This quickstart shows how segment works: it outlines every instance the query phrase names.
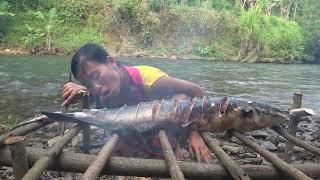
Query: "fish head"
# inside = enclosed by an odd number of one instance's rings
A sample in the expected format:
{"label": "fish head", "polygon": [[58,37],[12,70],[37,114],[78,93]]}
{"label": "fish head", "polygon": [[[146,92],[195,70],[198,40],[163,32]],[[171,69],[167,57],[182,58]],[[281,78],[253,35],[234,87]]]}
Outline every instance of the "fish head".
{"label": "fish head", "polygon": [[279,125],[289,120],[289,112],[280,108],[275,106],[271,106],[267,104],[259,103],[244,99],[232,98],[224,98],[220,101],[216,101],[217,103],[212,112],[209,121],[210,126],[206,129],[213,132],[219,131],[223,131],[229,129],[234,129],[242,132],[255,130],[265,128],[265,127]]}

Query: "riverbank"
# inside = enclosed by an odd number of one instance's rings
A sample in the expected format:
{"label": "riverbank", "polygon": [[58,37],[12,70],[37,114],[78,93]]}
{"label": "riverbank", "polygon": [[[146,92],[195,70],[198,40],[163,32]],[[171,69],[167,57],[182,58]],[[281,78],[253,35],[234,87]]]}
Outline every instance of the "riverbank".
{"label": "riverbank", "polygon": [[[144,58],[157,59],[162,60],[160,59],[179,60],[191,60],[189,59],[195,60],[216,61],[223,61],[238,62],[237,58],[236,57],[228,59],[222,59],[198,56],[190,53],[191,54],[177,54],[173,53],[165,54],[160,54],[150,51],[138,51],[134,52],[129,52],[115,53],[111,53],[114,57],[123,58]],[[320,62],[320,61],[315,61],[307,62],[309,61],[290,60],[283,58],[261,58],[251,63],[260,63],[289,64],[319,64]],[[34,55],[38,56],[47,55],[45,54],[36,54],[31,51],[31,50],[23,48],[1,48],[0,46],[0,56],[26,56],[30,55],[34,56]],[[71,54],[60,53],[62,52],[56,52],[55,54],[51,54],[51,55],[58,56],[66,56]]]}

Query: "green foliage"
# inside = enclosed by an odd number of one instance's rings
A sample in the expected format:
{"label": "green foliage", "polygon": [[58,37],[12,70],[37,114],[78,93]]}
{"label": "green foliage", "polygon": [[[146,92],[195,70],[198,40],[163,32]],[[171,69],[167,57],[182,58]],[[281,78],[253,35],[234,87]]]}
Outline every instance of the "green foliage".
{"label": "green foliage", "polygon": [[8,19],[13,16],[16,14],[14,14],[9,12],[9,6],[8,2],[0,0],[0,25],[1,23],[0,28],[0,42],[3,40],[1,40],[3,36],[7,33],[8,29],[7,28]]}
{"label": "green foliage", "polygon": [[155,12],[159,12],[163,10],[171,8],[173,6],[178,4],[178,1],[176,0],[149,0],[148,3],[148,5],[151,11]]}
{"label": "green foliage", "polygon": [[32,14],[37,18],[45,23],[45,27],[44,28],[46,32],[47,33],[51,33],[51,29],[59,22],[58,14],[56,8],[52,8],[47,12],[38,11],[34,12],[29,12]]}
{"label": "green foliage", "polygon": [[[103,0],[0,0],[0,40],[1,44],[18,47],[22,45],[26,47],[41,46],[57,47],[61,51],[69,53],[88,41],[104,44],[104,39],[115,39],[105,36],[116,35],[116,41],[109,44],[129,45],[131,49],[137,48],[159,51],[163,53],[193,53],[205,57],[212,57],[220,59],[227,59],[239,55],[239,60],[254,62],[261,58],[303,59],[307,56],[320,57],[320,13],[318,0],[295,0],[290,7],[289,0],[269,0],[249,1],[225,0]],[[289,10],[289,14],[285,13]]]}
{"label": "green foliage", "polygon": [[28,24],[25,25],[26,35],[21,38],[21,39],[26,47],[31,47],[38,46],[42,45],[43,41],[43,39],[44,35],[45,35],[41,29],[35,28],[30,27]]}
{"label": "green foliage", "polygon": [[211,45],[207,45],[203,43],[196,43],[193,48],[193,54],[203,57],[211,57],[216,58],[220,60],[226,59],[224,53],[216,49],[215,46]]}
{"label": "green foliage", "polygon": [[59,0],[7,0],[10,5],[11,5],[11,9],[16,13],[27,12],[31,10],[32,11],[39,11],[37,10],[47,11],[51,9],[57,5],[58,1]]}
{"label": "green foliage", "polygon": [[89,15],[87,21],[87,25],[92,28],[94,28],[101,32],[102,31],[106,29],[107,22],[106,24],[105,19],[105,18],[102,14],[98,13],[97,14],[93,14]]}
{"label": "green foliage", "polygon": [[90,6],[91,5],[89,1],[70,0],[69,0],[65,0],[67,1],[62,1],[60,5],[59,6],[59,10],[60,10],[62,15],[66,21],[73,23],[84,23],[86,20],[89,12]]}
{"label": "green foliage", "polygon": [[90,16],[93,14],[97,14],[101,12],[106,5],[106,1],[100,0],[59,0],[59,4],[57,8],[59,12],[61,12],[62,15],[65,20],[65,21],[75,24],[73,23],[80,24],[85,24]]}
{"label": "green foliage", "polygon": [[73,52],[78,48],[84,44],[90,42],[96,43],[102,45],[104,44],[103,38],[101,37],[97,31],[91,28],[78,28],[80,29],[67,28],[64,24],[64,28],[57,27],[57,28],[53,30],[55,31],[53,42],[58,49],[62,50],[63,53],[69,54]]}
{"label": "green foliage", "polygon": [[212,0],[212,8],[219,10],[229,10],[233,8],[234,6],[234,2],[229,0]]}
{"label": "green foliage", "polygon": [[262,36],[264,45],[272,50],[272,54],[265,54],[273,57],[277,56],[279,57],[302,58],[305,45],[305,40],[303,30],[296,22],[292,21],[287,21],[281,18],[274,16],[265,16],[264,21],[265,27],[262,32]]}
{"label": "green foliage", "polygon": [[306,0],[301,2],[300,1],[300,6],[299,13],[296,19],[296,20],[303,28],[305,32],[306,40],[306,44],[305,53],[313,57],[313,60],[318,62],[319,64],[320,62],[320,14],[319,7],[320,9],[320,4],[318,0]]}
{"label": "green foliage", "polygon": [[[21,45],[25,46],[24,44],[24,40],[21,38],[27,36],[28,31],[25,24],[32,25],[31,27],[34,29],[42,29],[45,25],[43,21],[40,21],[31,14],[27,13],[17,13],[14,17],[10,18],[10,21],[7,21],[7,27],[6,25],[7,30],[5,36],[0,40],[3,42],[9,45],[13,46],[17,46],[19,47]],[[41,43],[37,41],[35,44]]]}
{"label": "green foliage", "polygon": [[265,55],[269,57],[288,58],[293,59],[302,57],[305,44],[304,34],[302,29],[296,22],[292,21],[288,21],[276,16],[267,16],[263,14],[260,10],[255,10],[253,9],[248,11],[243,12],[239,19],[238,26],[239,30],[240,44],[240,52],[243,57],[245,61],[254,61],[262,55]]}
{"label": "green foliage", "polygon": [[9,3],[5,1],[0,1],[0,17],[3,16],[8,16],[6,15],[14,16],[14,14],[9,12]]}

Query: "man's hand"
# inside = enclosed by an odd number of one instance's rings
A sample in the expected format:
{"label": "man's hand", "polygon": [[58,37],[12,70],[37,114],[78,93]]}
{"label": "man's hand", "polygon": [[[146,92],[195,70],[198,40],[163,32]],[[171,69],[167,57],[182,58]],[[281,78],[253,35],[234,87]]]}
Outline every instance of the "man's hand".
{"label": "man's hand", "polygon": [[64,102],[62,104],[63,107],[67,107],[71,104],[73,104],[77,102],[81,97],[83,93],[83,91],[87,91],[87,88],[81,85],[76,84],[71,82],[64,84],[63,92],[63,96]]}
{"label": "man's hand", "polygon": [[189,151],[191,155],[192,156],[196,155],[196,157],[199,163],[201,160],[201,158],[205,158],[204,159],[207,163],[211,163],[212,161],[212,157],[211,157],[209,149],[208,149],[198,131],[193,131],[190,133],[189,142]]}

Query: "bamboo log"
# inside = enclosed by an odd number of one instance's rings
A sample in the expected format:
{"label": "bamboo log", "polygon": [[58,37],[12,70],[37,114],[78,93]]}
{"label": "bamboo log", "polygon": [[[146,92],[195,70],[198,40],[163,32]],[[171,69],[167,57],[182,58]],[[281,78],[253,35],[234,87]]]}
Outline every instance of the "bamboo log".
{"label": "bamboo log", "polygon": [[12,162],[13,172],[15,179],[18,180],[22,179],[25,174],[28,170],[28,162],[26,152],[25,136],[16,136],[14,137],[9,137],[9,138],[5,140],[5,144],[8,145],[11,153]]}
{"label": "bamboo log", "polygon": [[34,180],[39,179],[39,178],[43,171],[47,169],[47,167],[54,163],[54,162],[56,159],[56,158],[61,152],[63,148],[72,138],[78,134],[81,129],[79,126],[75,126],[75,127],[68,131],[59,141],[60,142],[55,143],[55,145],[49,150],[48,154],[40,158],[34,165],[25,175],[22,180]]}
{"label": "bamboo log", "polygon": [[169,142],[165,132],[162,130],[159,131],[159,136],[161,144],[161,145],[167,166],[169,168],[170,174],[172,179],[177,180],[183,180],[185,179],[183,174],[177,162],[175,155]]}
{"label": "bamboo log", "polygon": [[208,133],[209,132],[206,132],[202,133],[202,136],[207,143],[211,149],[226,168],[234,180],[250,180],[250,178],[240,166],[233,160],[231,158],[224,150],[219,147],[219,142],[211,137]]}
{"label": "bamboo log", "polygon": [[[87,154],[91,153],[90,152],[90,125],[88,124],[82,124],[81,127],[82,125],[83,133],[83,152]],[[82,97],[82,109],[89,109],[90,105],[89,93],[88,95],[88,93],[84,93]]]}
{"label": "bamboo log", "polygon": [[[166,178],[170,177],[169,171],[164,161],[157,159],[142,159],[134,158],[114,157],[110,157],[101,174],[131,176],[156,177],[161,177]],[[178,162],[179,165],[186,178],[205,179],[213,178],[218,180],[221,179],[230,179],[232,178],[228,172],[222,165],[212,164],[189,162]],[[48,167],[48,170],[83,173],[96,158],[96,155],[84,154],[69,152],[62,152],[56,159],[56,161]],[[286,174],[279,171],[272,165],[242,165],[241,168],[254,180],[260,180],[289,179]],[[320,178],[320,168],[319,164],[313,163],[309,163],[307,164],[293,164],[291,165],[307,174],[313,178]],[[27,152],[28,161],[29,165],[33,165],[40,158],[48,154],[48,150],[43,149],[28,147]],[[6,147],[0,148],[0,166],[12,166],[12,161],[9,148],[5,146]]]}
{"label": "bamboo log", "polygon": [[[289,141],[287,143],[286,141],[285,151],[284,149],[285,154],[284,158],[286,162],[291,163],[292,159],[293,148],[293,144]],[[293,98],[293,104],[291,108],[292,109],[301,108],[302,100],[303,93],[294,93]],[[296,120],[293,118],[291,118],[289,123],[288,126],[288,133],[294,136],[295,138],[297,129],[298,121],[294,121]]]}
{"label": "bamboo log", "polygon": [[250,147],[258,153],[267,159],[271,162],[280,170],[284,172],[288,175],[293,179],[300,180],[311,180],[313,179],[309,177],[302,172],[292,166],[288,164],[284,161],[278,157],[274,154],[258,145],[258,144],[254,142],[249,139],[244,135],[236,131],[232,131],[233,136],[234,136],[245,144]]}
{"label": "bamboo log", "polygon": [[90,180],[97,179],[99,175],[103,169],[113,150],[119,138],[119,137],[117,134],[113,134],[112,136],[104,146],[98,154],[96,158],[88,168],[82,177],[83,180]]}
{"label": "bamboo log", "polygon": [[11,136],[23,136],[42,127],[47,125],[55,121],[46,120],[42,120],[44,121],[38,121],[27,124],[23,126],[17,127],[17,128],[12,130],[7,133],[0,136],[0,148],[3,144],[4,140]]}
{"label": "bamboo log", "polygon": [[273,131],[274,130],[279,134],[284,137],[289,141],[295,145],[296,145],[303,148],[304,149],[314,154],[319,155],[320,155],[320,148],[318,148],[297,138],[294,136],[293,136],[281,128],[282,127],[276,126],[278,127],[273,127]]}

